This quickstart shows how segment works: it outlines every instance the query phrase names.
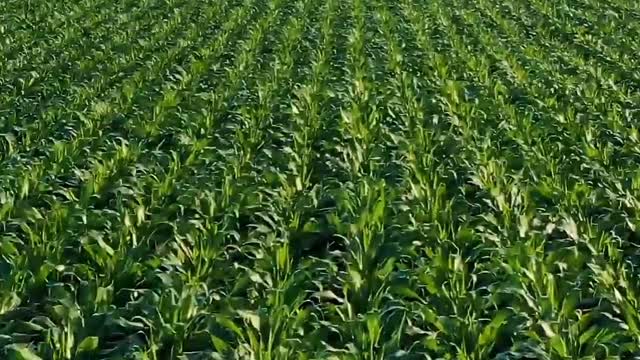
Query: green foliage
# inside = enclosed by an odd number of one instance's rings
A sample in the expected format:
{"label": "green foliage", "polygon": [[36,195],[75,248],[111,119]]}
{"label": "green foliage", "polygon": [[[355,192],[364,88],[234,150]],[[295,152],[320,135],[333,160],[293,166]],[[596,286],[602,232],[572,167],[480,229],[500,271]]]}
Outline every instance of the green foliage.
{"label": "green foliage", "polygon": [[632,0],[431,0],[211,0],[0,1],[0,359],[470,359],[628,359],[640,357],[640,138],[639,11]]}

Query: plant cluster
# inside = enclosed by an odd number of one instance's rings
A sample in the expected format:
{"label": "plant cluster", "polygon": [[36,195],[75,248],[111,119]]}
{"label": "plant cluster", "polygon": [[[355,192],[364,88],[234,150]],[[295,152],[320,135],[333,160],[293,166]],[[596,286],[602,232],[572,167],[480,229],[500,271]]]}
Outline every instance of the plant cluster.
{"label": "plant cluster", "polygon": [[124,0],[0,1],[0,359],[257,359],[629,359],[640,356],[640,62],[640,7],[633,0],[291,0]]}

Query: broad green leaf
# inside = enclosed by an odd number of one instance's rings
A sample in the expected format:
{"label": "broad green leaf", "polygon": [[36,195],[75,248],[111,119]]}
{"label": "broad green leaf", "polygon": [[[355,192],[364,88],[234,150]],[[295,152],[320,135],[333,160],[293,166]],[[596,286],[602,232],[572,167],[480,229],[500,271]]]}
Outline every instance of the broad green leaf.
{"label": "broad green leaf", "polygon": [[478,340],[479,346],[485,346],[493,343],[496,339],[500,329],[508,317],[510,313],[507,311],[499,311],[494,317],[490,323],[485,326]]}
{"label": "broad green leaf", "polygon": [[99,342],[99,338],[95,336],[91,336],[83,339],[78,345],[76,352],[78,353],[89,352],[94,350],[97,349]]}
{"label": "broad green leaf", "polygon": [[42,358],[34,353],[31,349],[23,345],[12,344],[6,347],[9,351],[10,359],[19,360],[42,360]]}

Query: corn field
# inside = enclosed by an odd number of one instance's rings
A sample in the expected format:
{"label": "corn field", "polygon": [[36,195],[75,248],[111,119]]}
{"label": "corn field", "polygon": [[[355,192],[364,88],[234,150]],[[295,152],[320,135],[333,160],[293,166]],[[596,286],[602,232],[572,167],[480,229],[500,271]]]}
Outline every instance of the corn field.
{"label": "corn field", "polygon": [[633,0],[88,0],[4,0],[0,2],[0,358],[20,360],[105,359],[302,359],[462,359],[640,359],[640,3]]}

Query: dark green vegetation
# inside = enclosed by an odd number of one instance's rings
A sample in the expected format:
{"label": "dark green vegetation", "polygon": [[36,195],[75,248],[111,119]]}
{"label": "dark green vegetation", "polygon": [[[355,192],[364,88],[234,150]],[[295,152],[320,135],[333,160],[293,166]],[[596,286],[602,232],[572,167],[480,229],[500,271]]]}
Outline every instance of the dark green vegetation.
{"label": "dark green vegetation", "polygon": [[227,1],[151,0],[3,0],[0,7],[0,359],[468,359],[629,359],[640,354],[640,133],[640,9],[635,0],[231,0]]}

